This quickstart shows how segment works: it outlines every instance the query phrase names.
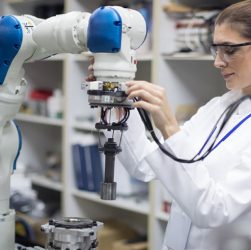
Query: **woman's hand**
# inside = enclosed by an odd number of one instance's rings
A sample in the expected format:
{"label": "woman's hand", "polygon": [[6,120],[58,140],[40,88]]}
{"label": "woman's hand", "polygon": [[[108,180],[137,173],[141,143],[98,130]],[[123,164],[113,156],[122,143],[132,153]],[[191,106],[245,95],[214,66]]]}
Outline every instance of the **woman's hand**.
{"label": "woman's hand", "polygon": [[128,98],[132,99],[133,98],[137,97],[138,101],[134,102],[134,107],[138,108],[142,108],[150,113],[156,126],[161,132],[164,138],[166,139],[172,135],[179,131],[179,127],[177,121],[175,117],[172,113],[170,107],[167,100],[165,91],[163,87],[150,83],[143,81],[132,81],[127,83],[128,89]]}
{"label": "woman's hand", "polygon": [[95,81],[96,79],[94,75],[93,65],[94,63],[94,57],[92,56],[88,58],[89,63],[88,70],[88,75],[86,79],[87,83],[89,81]]}

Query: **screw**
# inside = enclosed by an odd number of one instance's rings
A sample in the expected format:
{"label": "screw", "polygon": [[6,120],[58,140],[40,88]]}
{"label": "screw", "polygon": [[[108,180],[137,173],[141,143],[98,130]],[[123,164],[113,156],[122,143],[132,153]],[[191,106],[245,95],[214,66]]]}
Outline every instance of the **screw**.
{"label": "screw", "polygon": [[16,29],[20,29],[22,27],[18,24],[14,26]]}

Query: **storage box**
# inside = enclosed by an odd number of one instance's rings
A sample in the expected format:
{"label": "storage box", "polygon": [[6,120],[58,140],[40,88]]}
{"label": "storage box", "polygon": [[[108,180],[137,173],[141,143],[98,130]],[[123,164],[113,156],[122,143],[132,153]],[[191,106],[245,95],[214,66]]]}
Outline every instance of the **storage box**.
{"label": "storage box", "polygon": [[[41,230],[41,225],[46,224],[48,221],[47,217],[46,219],[44,219],[34,218],[28,215],[18,212],[17,211],[17,216],[23,220],[23,224],[24,223],[29,227],[34,238],[32,239],[26,239],[34,241],[33,243],[35,243],[39,245],[44,246],[46,242],[46,234],[42,233]],[[24,235],[23,234],[22,223],[16,222],[16,233],[17,233],[22,236],[26,236]]]}
{"label": "storage box", "polygon": [[100,250],[112,250],[113,248],[113,244],[118,241],[120,240],[129,239],[133,239],[137,237],[138,233],[134,230],[128,226],[120,222],[116,221],[104,221],[104,226],[98,233],[98,234],[97,238],[99,243],[98,248]]}

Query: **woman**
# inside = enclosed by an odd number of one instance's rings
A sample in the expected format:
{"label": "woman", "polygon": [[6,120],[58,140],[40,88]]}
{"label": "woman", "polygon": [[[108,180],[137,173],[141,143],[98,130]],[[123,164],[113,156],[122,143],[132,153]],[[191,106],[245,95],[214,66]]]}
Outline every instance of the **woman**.
{"label": "woman", "polygon": [[[234,112],[216,141],[217,146],[205,159],[190,164],[177,162],[162,153],[155,143],[149,142],[144,133],[144,126],[137,112],[132,112],[128,124],[129,130],[124,135],[121,146],[123,150],[119,155],[121,161],[132,175],[144,181],[149,181],[155,178],[159,179],[174,199],[162,250],[171,249],[176,250],[187,249],[206,250],[241,249],[240,247],[228,248],[227,244],[232,238],[251,239],[251,119],[249,115],[251,111],[251,104],[250,99],[245,99]],[[215,137],[218,127],[212,131],[216,122],[228,106],[236,100],[245,95],[251,95],[251,1],[243,1],[227,8],[219,15],[216,21],[212,50],[215,57],[214,65],[219,69],[226,82],[226,86],[230,91],[220,97],[216,97],[204,106],[187,122],[180,128],[169,106],[165,91],[162,87],[142,81],[132,81],[128,83],[128,92],[129,98],[140,98],[134,103],[134,107],[143,108],[150,113],[156,126],[161,132],[164,139],[163,146],[178,158],[189,159],[193,158],[200,150],[205,151]],[[207,146],[201,148],[208,138]]]}

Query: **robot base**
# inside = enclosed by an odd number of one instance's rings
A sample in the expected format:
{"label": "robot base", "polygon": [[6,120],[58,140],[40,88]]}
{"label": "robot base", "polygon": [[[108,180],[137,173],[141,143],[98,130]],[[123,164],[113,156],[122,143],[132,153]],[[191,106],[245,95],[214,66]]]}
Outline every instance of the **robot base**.
{"label": "robot base", "polygon": [[15,250],[95,250],[98,245],[97,236],[97,232],[103,225],[103,223],[97,221],[93,221],[89,219],[85,219],[81,218],[72,217],[70,218],[65,218],[58,220],[51,220],[46,224],[41,226],[41,231],[47,234],[47,241],[45,247],[45,249],[40,247],[25,247],[17,244]]}

